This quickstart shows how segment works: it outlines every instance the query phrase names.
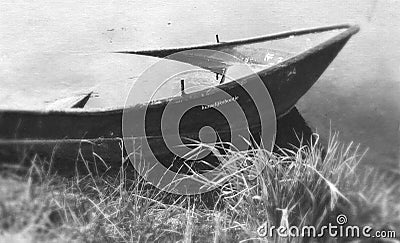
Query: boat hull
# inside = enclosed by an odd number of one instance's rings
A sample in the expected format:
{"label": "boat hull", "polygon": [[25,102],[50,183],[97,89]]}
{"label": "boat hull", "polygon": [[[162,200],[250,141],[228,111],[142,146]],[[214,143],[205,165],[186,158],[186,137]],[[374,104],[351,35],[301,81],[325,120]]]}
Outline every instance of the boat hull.
{"label": "boat hull", "polygon": [[[119,109],[94,112],[84,111],[24,111],[6,110],[0,111],[0,157],[4,161],[9,158],[16,159],[22,159],[29,155],[35,154],[65,162],[63,167],[59,161],[58,168],[71,168],[70,160],[77,161],[81,160],[94,161],[113,167],[120,167],[124,159],[124,149],[122,137],[122,121],[124,109]],[[358,29],[350,29],[327,41],[293,58],[257,73],[260,79],[250,79],[240,85],[234,81],[219,88],[233,97],[238,97],[237,101],[245,113],[249,128],[237,127],[232,129],[250,129],[253,136],[258,137],[260,130],[260,118],[254,105],[242,87],[255,85],[256,80],[261,80],[270,93],[277,119],[283,116],[293,108],[296,103],[314,84],[350,38]],[[160,121],[162,113],[168,102],[151,105],[138,105],[124,110],[139,120],[133,125],[142,126],[144,121],[140,120],[144,111],[148,113],[149,119],[146,119],[146,134],[133,134],[132,142],[139,144],[145,139],[148,141],[154,155],[169,165],[174,159],[165,144],[161,132]],[[218,133],[222,140],[230,141],[230,128],[226,121],[220,117],[214,109],[199,109],[198,110],[194,109],[185,125],[180,130],[181,137],[199,140],[198,132],[201,127],[211,124]],[[193,102],[201,105],[201,96],[188,94],[186,97],[172,101],[177,106],[182,105],[182,102]],[[150,151],[141,151],[144,159]]]}

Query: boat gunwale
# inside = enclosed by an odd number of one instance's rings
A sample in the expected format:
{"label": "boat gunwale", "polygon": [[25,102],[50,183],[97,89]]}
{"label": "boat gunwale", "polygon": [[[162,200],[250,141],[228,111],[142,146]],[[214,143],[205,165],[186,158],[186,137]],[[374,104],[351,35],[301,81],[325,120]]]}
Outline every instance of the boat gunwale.
{"label": "boat gunwale", "polygon": [[[210,48],[241,45],[287,38],[291,36],[298,36],[334,30],[346,29],[346,30],[317,45],[310,48],[292,57],[274,65],[261,70],[256,73],[258,75],[262,74],[263,75],[274,72],[280,69],[291,65],[319,51],[332,44],[348,38],[357,33],[360,29],[358,25],[341,24],[339,25],[334,25],[296,30],[289,31],[258,37],[227,42],[223,42],[216,44],[212,44],[189,47],[167,49],[153,50],[151,51],[182,51],[196,49]],[[213,94],[219,91],[220,89],[227,90],[246,84],[255,74],[251,74],[249,75],[230,82],[211,87],[195,92],[180,96],[162,99],[148,103],[141,103],[128,107],[119,108],[113,107],[103,108],[83,109],[71,108],[56,110],[30,110],[0,109],[0,120],[2,113],[9,112],[30,115],[66,115],[85,116],[89,115],[93,116],[118,114],[126,110],[132,111],[141,109],[147,107],[155,108],[156,109],[162,107],[167,103],[172,102],[179,103]],[[114,52],[112,53],[146,55],[133,52],[122,51],[124,52]],[[147,52],[151,52],[149,51],[142,51],[142,53]]]}
{"label": "boat gunwale", "polygon": [[323,32],[338,29],[347,29],[359,26],[348,24],[338,24],[334,25],[316,27],[300,29],[281,32],[266,35],[244,39],[240,39],[212,44],[197,45],[181,47],[177,48],[171,48],[157,49],[137,51],[114,51],[113,53],[129,54],[146,55],[150,56],[157,57],[157,55],[151,53],[164,52],[176,52],[195,49],[203,49],[230,46],[236,46],[240,45],[256,43],[281,39],[287,38],[291,36],[291,35],[298,36],[319,32]]}

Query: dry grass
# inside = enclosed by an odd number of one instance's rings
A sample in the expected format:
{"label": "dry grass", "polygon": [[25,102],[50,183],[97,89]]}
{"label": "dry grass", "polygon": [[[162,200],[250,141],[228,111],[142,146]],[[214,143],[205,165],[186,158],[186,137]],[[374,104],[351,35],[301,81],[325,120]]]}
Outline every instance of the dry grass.
{"label": "dry grass", "polygon": [[[260,237],[257,232],[258,227],[264,224],[279,226],[294,226],[313,225],[317,228],[330,222],[334,224],[337,215],[342,212],[349,217],[349,224],[369,225],[376,229],[399,229],[400,224],[399,185],[398,176],[370,169],[359,170],[358,165],[362,157],[357,148],[351,144],[347,146],[340,144],[335,134],[330,139],[324,157],[317,141],[311,146],[302,146],[295,151],[283,150],[278,154],[272,154],[258,147],[246,152],[225,149],[225,153],[218,155],[223,164],[220,185],[216,191],[202,196],[175,196],[156,189],[140,179],[130,180],[124,170],[120,170],[118,176],[106,176],[91,172],[68,179],[46,173],[42,166],[43,162],[33,158],[31,168],[25,177],[3,171],[0,184],[0,242],[199,242],[290,242],[311,241],[304,238]],[[204,197],[210,197],[214,203],[205,203]],[[214,182],[204,181],[212,186]]]}

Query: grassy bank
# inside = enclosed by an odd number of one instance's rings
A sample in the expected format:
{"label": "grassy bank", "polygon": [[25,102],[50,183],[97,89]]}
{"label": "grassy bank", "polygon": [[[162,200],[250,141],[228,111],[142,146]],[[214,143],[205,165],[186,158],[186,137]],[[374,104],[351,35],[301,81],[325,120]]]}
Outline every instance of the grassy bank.
{"label": "grassy bank", "polygon": [[[276,235],[269,237],[261,237],[258,230],[261,225],[276,226],[315,226],[317,229],[330,223],[337,225],[337,216],[342,213],[348,217],[347,225],[369,225],[375,230],[400,230],[399,180],[397,175],[366,168],[357,168],[363,155],[354,145],[342,145],[335,134],[330,139],[323,156],[318,141],[311,146],[302,146],[295,151],[283,150],[278,154],[271,154],[259,148],[244,152],[229,150],[225,155],[219,155],[224,164],[222,171],[223,179],[219,188],[202,196],[176,196],[157,190],[139,179],[130,179],[122,169],[117,176],[101,175],[92,172],[78,175],[68,179],[47,173],[42,166],[44,162],[34,159],[27,175],[3,170],[0,182],[0,242],[151,242],[155,241],[168,242],[239,242],[287,242],[316,241],[316,239],[296,237],[287,238]],[[350,239],[321,238],[317,241],[341,241]]]}

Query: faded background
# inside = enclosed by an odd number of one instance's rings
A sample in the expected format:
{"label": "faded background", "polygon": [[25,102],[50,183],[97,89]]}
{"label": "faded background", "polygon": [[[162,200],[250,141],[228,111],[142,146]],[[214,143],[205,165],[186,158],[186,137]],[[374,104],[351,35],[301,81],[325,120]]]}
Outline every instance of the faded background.
{"label": "faded background", "polygon": [[[221,41],[255,36],[294,29],[341,23],[358,23],[362,30],[349,42],[313,88],[299,101],[298,108],[310,125],[326,138],[330,130],[339,131],[343,141],[361,143],[363,148],[370,147],[364,163],[387,168],[394,172],[399,172],[400,126],[400,106],[399,102],[400,82],[400,1],[387,0],[317,1],[234,1],[230,0],[208,1],[102,1],[92,1],[88,2],[67,0],[57,1],[27,1],[1,1],[0,9],[0,102],[4,103],[16,98],[14,94],[19,94],[20,104],[31,100],[20,90],[28,90],[45,95],[39,87],[46,88],[48,95],[54,91],[68,93],[75,89],[76,84],[72,81],[61,84],[52,84],[50,77],[39,83],[34,83],[28,78],[33,74],[25,73],[23,66],[32,63],[46,67],[46,63],[35,63],[35,57],[48,53],[59,52],[101,52],[113,50],[132,50],[171,47],[215,42],[215,34],[218,34]],[[6,74],[11,70],[20,73],[21,77],[18,82]]]}

